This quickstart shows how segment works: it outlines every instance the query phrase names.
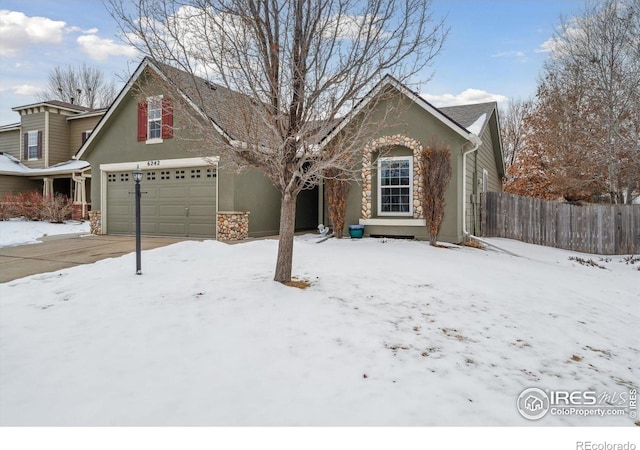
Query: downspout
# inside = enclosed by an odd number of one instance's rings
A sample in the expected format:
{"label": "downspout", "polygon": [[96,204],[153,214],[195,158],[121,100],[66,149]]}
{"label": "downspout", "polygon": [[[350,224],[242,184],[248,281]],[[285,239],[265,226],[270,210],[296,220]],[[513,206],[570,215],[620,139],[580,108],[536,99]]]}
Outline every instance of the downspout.
{"label": "downspout", "polygon": [[471,153],[476,151],[480,146],[482,142],[479,137],[471,133],[469,136],[470,137],[469,141],[470,141],[473,147],[468,150],[463,152],[462,159],[463,157],[463,175],[462,198],[462,205],[463,227],[463,238],[471,237],[475,237],[469,234],[467,229],[466,218],[466,178],[466,159],[467,155]]}
{"label": "downspout", "polygon": [[473,146],[471,149],[463,152],[463,186],[462,190],[463,222],[463,234],[464,238],[469,238],[480,242],[484,244],[495,248],[513,256],[520,257],[518,255],[506,250],[469,233],[466,224],[466,156],[471,153],[476,151],[478,149],[482,142],[478,136],[470,134],[470,141]]}

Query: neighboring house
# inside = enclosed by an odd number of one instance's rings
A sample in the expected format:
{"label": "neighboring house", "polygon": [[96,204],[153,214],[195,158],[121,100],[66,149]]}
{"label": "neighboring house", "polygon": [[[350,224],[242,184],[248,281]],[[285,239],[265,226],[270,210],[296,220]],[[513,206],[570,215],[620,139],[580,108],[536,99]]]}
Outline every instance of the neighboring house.
{"label": "neighboring house", "polygon": [[[496,102],[441,108],[435,107],[388,75],[357,107],[353,109],[324,140],[329,142],[341,133],[348,133],[350,124],[375,96],[393,90],[400,95],[400,117],[394,118],[393,123],[387,123],[381,132],[373,136],[363,149],[360,184],[352,183],[348,197],[345,229],[350,224],[365,225],[365,236],[397,236],[427,239],[429,235],[419,198],[421,176],[418,170],[418,154],[428,145],[444,145],[451,151],[452,175],[446,194],[446,205],[444,218],[438,240],[457,243],[463,241],[468,234],[480,234],[480,192],[501,191],[505,169],[503,163]],[[382,100],[371,115],[375,122],[376,112],[381,121],[393,106],[386,105],[389,100]]]}
{"label": "neighboring house", "polygon": [[80,161],[73,161],[72,157],[86,140],[104,113],[104,110],[93,110],[77,105],[53,100],[13,108],[20,116],[20,123],[0,126],[0,195],[32,191],[38,191],[46,195],[61,193],[74,200],[74,216],[84,217],[90,208],[90,199],[87,195],[90,176],[90,167],[88,163]]}

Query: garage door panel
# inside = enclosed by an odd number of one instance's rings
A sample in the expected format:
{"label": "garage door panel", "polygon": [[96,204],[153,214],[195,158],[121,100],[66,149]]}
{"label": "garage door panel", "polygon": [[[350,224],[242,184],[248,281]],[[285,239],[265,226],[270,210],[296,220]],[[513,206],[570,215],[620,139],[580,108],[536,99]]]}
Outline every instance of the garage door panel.
{"label": "garage door panel", "polygon": [[114,215],[126,217],[126,216],[130,215],[132,208],[128,205],[117,204],[110,207],[109,212],[114,214]]}
{"label": "garage door panel", "polygon": [[158,216],[161,220],[166,217],[169,218],[186,218],[187,214],[187,210],[188,206],[178,204],[176,205],[158,205]]}
{"label": "garage door panel", "polygon": [[[159,188],[159,197],[163,199],[167,199],[176,198],[183,199],[188,196],[188,190],[186,186],[170,186],[164,187]],[[179,180],[183,182],[185,180]]]}
{"label": "garage door panel", "polygon": [[[146,171],[141,184],[141,233],[149,235],[193,236],[202,237],[216,237],[216,178],[208,175],[207,167],[195,169],[175,169],[163,171]],[[108,173],[107,194],[107,232],[117,234],[135,234],[135,197],[132,193],[136,188],[126,172]]]}
{"label": "garage door panel", "polygon": [[158,206],[156,205],[149,205],[141,202],[141,208],[140,206],[141,213],[141,217],[147,217],[145,216],[153,217],[157,216],[158,212]]}
{"label": "garage door panel", "polygon": [[158,224],[155,222],[143,222],[141,218],[141,233],[144,234],[148,234],[153,235],[158,233]]}
{"label": "garage door panel", "polygon": [[159,191],[157,187],[155,188],[147,186],[145,186],[144,189],[141,189],[142,193],[141,198],[142,200],[149,199],[156,200],[159,196]]}
{"label": "garage door panel", "polygon": [[131,228],[131,222],[127,221],[114,221],[109,223],[109,232],[118,233],[128,233]]}

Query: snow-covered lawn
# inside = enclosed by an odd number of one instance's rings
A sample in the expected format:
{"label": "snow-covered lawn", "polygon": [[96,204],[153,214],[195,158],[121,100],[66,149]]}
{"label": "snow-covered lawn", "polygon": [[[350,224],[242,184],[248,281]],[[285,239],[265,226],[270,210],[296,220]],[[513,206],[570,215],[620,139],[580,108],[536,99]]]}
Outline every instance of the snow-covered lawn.
{"label": "snow-covered lawn", "polygon": [[0,247],[39,243],[38,239],[44,236],[79,233],[89,233],[89,222],[72,221],[68,221],[62,224],[55,224],[47,222],[37,221],[28,221],[21,219],[12,219],[5,221],[0,221]]}
{"label": "snow-covered lawn", "polygon": [[[269,240],[230,245],[214,241],[185,242],[143,253],[143,276],[135,276],[135,254],[48,274],[36,275],[0,285],[0,425],[634,425],[629,415],[604,417],[550,416],[533,423],[519,416],[515,399],[527,387],[619,393],[638,388],[640,272],[621,257],[600,261],[598,257],[504,240],[492,241],[526,257],[469,248],[433,248],[422,242],[334,239],[318,245],[310,234],[295,240],[294,274],[311,282],[309,289],[291,288],[272,281],[277,242]],[[570,255],[591,259],[607,268],[588,267],[568,259]]]}

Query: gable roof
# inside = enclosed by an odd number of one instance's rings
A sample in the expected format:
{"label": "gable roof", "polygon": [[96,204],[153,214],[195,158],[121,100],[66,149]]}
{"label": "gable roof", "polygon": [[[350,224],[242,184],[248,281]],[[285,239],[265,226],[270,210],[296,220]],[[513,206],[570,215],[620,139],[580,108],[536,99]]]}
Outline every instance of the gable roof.
{"label": "gable roof", "polygon": [[[488,102],[484,103],[465,105],[461,105],[445,107],[440,107],[439,110],[454,120],[462,126],[475,134],[479,136],[482,132],[488,123],[492,113],[497,107],[497,102]],[[484,121],[478,124],[478,120],[484,115]],[[478,130],[471,130],[471,126],[475,124],[477,129]]]}
{"label": "gable roof", "polygon": [[40,106],[52,106],[74,112],[81,112],[92,111],[92,108],[85,107],[80,105],[64,102],[56,100],[49,100],[47,101],[39,102],[31,104],[15,107],[11,109],[14,111],[20,111],[25,109],[32,108]]}
{"label": "gable roof", "polygon": [[459,135],[467,140],[479,145],[480,141],[477,135],[471,132],[455,119],[433,105],[423,98],[417,93],[411,90],[392,76],[387,74],[342,120],[329,134],[322,139],[321,145],[328,142],[348,124],[363,109],[378,95],[389,86],[393,87],[423,109],[438,119]]}
{"label": "gable roof", "polygon": [[[72,158],[81,159],[94,140],[126,97],[145,70],[153,70],[162,80],[176,88],[185,101],[206,120],[210,121],[216,130],[231,143],[235,142],[233,136],[226,131],[225,125],[232,128],[230,113],[225,107],[230,104],[229,99],[233,94],[242,95],[198,77],[192,76],[181,70],[153,61],[149,57],[145,57],[136,69],[118,95],[96,126],[93,132]],[[203,102],[205,111],[198,107],[192,99],[199,92],[207,92],[207,101]],[[184,84],[184,87],[171,80],[173,79]]]}
{"label": "gable roof", "polygon": [[445,107],[439,108],[444,112],[466,126],[467,128],[478,136],[482,135],[485,129],[489,124],[494,123],[491,129],[494,156],[499,174],[504,176],[506,173],[502,152],[502,145],[499,127],[499,118],[497,102],[488,102],[476,104]]}

